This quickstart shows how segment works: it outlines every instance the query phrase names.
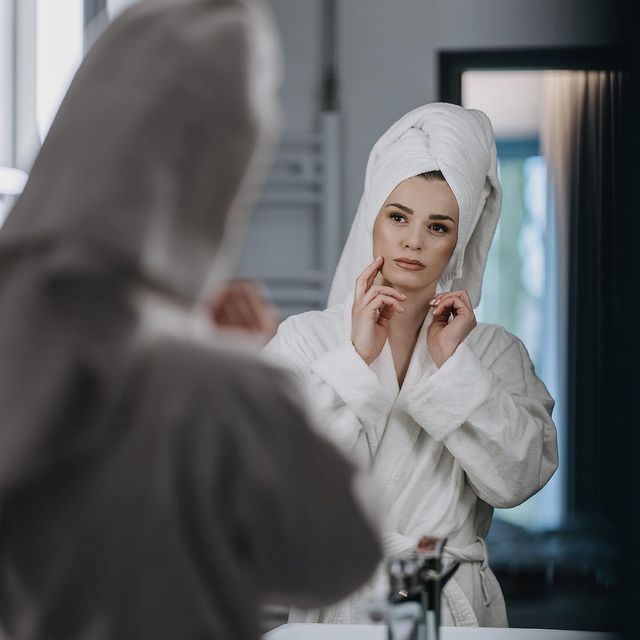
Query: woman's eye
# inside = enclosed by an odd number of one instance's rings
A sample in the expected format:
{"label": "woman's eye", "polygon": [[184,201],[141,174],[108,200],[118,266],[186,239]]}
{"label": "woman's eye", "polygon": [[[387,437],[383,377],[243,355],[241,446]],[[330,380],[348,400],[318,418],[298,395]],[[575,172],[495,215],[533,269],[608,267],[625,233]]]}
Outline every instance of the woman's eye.
{"label": "woman's eye", "polygon": [[390,217],[394,222],[401,222],[406,220],[405,216],[401,214],[397,213],[392,213],[391,212]]}
{"label": "woman's eye", "polygon": [[430,228],[436,232],[436,233],[443,234],[447,233],[448,229],[445,225],[435,223],[431,225],[430,224]]}

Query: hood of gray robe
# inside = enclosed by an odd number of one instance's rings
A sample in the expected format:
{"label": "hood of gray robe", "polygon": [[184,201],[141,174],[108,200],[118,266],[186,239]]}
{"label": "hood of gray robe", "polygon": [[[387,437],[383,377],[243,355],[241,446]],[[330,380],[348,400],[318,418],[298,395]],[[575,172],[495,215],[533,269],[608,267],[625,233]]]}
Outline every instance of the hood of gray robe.
{"label": "hood of gray robe", "polygon": [[279,49],[272,24],[264,6],[251,0],[152,0],[140,2],[121,14],[101,35],[80,66],[32,168],[26,187],[0,232],[0,491],[77,454],[104,431],[103,419],[117,398],[139,322],[138,311],[126,302],[128,289],[147,290],[189,312],[233,270],[250,207],[267,169],[278,128]]}
{"label": "hood of gray robe", "polygon": [[276,90],[279,83],[279,53],[265,8],[249,0],[152,0],[139,2],[117,18],[97,41],[78,70],[32,168],[26,187],[0,232],[0,247],[57,238],[92,246],[111,255],[114,260],[182,298],[196,300],[215,278],[224,277],[233,265],[246,213],[259,185],[277,128],[278,114]]}

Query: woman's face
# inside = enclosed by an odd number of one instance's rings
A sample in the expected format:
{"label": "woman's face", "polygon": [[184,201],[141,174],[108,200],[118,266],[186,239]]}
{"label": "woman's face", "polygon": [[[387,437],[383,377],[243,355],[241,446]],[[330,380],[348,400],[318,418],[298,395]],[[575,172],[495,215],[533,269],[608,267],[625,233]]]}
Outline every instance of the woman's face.
{"label": "woman's face", "polygon": [[373,243],[374,257],[383,256],[382,276],[388,283],[406,293],[423,291],[433,294],[442,273],[446,267],[456,245],[458,234],[459,211],[456,199],[448,184],[441,180],[433,181],[417,176],[401,182],[391,193],[384,203],[375,220],[373,230]]}

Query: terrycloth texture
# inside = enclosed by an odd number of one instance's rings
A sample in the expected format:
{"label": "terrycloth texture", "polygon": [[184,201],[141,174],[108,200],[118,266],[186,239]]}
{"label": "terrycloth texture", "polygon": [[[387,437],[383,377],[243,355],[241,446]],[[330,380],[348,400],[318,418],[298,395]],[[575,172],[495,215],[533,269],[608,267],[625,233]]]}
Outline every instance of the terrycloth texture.
{"label": "terrycloth texture", "polygon": [[[484,539],[488,532],[494,507],[511,507],[523,502],[547,483],[557,467],[556,431],[551,415],[554,402],[535,372],[523,343],[497,325],[479,324],[438,370],[427,351],[426,332],[433,316],[429,312],[422,327],[401,390],[399,386],[388,341],[379,357],[368,368],[350,343],[352,292],[343,303],[321,312],[309,312],[286,319],[264,352],[305,380],[318,427],[359,464],[369,469],[373,483],[377,486],[383,521],[383,546],[386,557],[412,549],[423,534],[449,537],[449,554],[465,562],[445,588],[443,602],[443,624],[456,625],[506,626],[507,622],[504,602],[498,583],[488,567]],[[384,591],[388,584],[381,564],[372,582],[338,606],[309,612],[293,611],[291,621],[368,623],[367,598]]]}
{"label": "terrycloth texture", "polygon": [[291,379],[216,336],[197,301],[202,292],[229,273],[251,194],[274,140],[277,81],[276,40],[266,13],[250,0],[155,0],[135,5],[108,28],[80,68],[33,169],[25,191],[0,235],[0,628],[13,640],[164,640],[208,638],[247,640],[258,637],[258,605],[267,598],[316,607],[340,599],[369,577],[379,558],[379,543],[357,497],[352,464],[311,429]]}
{"label": "terrycloth texture", "polygon": [[502,194],[497,174],[497,160],[494,134],[489,120],[483,112],[445,103],[432,103],[418,107],[401,118],[382,135],[371,150],[366,170],[364,191],[332,283],[328,305],[340,304],[353,288],[356,277],[373,259],[372,229],[375,219],[386,198],[404,180],[428,171],[441,170],[455,196],[460,212],[457,244],[438,285],[438,290],[467,289],[474,307],[478,306],[487,255],[499,218]]}

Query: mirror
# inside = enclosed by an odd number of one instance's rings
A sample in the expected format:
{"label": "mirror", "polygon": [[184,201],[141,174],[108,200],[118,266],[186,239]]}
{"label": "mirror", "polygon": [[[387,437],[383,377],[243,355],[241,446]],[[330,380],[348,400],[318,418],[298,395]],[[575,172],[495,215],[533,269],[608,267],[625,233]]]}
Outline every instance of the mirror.
{"label": "mirror", "polygon": [[[593,231],[596,219],[603,221],[615,211],[614,165],[621,158],[621,102],[626,80],[617,15],[597,3],[582,3],[579,25],[568,8],[545,2],[520,3],[517,16],[513,5],[498,3],[494,13],[460,2],[399,3],[392,8],[364,6],[364,2],[311,2],[293,7],[284,0],[271,2],[282,34],[287,72],[283,95],[287,120],[281,169],[291,174],[277,181],[282,189],[299,181],[304,203],[276,203],[273,211],[255,217],[256,236],[243,263],[247,276],[260,273],[253,263],[263,244],[279,247],[270,260],[274,273],[270,289],[285,315],[322,307],[320,290],[335,259],[336,233],[343,243],[361,194],[367,155],[376,138],[399,116],[420,103],[442,100],[486,111],[495,125],[504,194],[501,222],[488,263],[479,315],[486,322],[499,322],[524,341],[541,377],[556,400],[554,419],[558,428],[561,462],[557,473],[543,490],[517,508],[497,511],[489,540],[491,558],[505,592],[511,626],[603,630],[616,629],[614,599],[620,584],[616,566],[614,518],[607,496],[616,488],[608,470],[616,456],[604,435],[609,423],[597,398],[608,397],[607,389],[624,381],[597,373],[612,370],[605,357],[607,338],[591,319],[596,298],[589,297],[589,285],[605,290],[600,276],[615,259],[616,239],[600,247]],[[338,204],[322,198],[324,120],[334,118],[328,145],[337,137],[340,141],[330,166],[339,167]],[[593,199],[593,187],[607,193],[599,208],[586,204]],[[323,15],[333,17],[332,36],[321,25]],[[299,136],[312,143],[309,156],[295,138]],[[324,95],[327,87],[337,89],[337,95]],[[589,209],[589,222],[577,215]],[[336,106],[331,112],[322,108],[327,102]],[[582,156],[572,152],[582,144]]]}

